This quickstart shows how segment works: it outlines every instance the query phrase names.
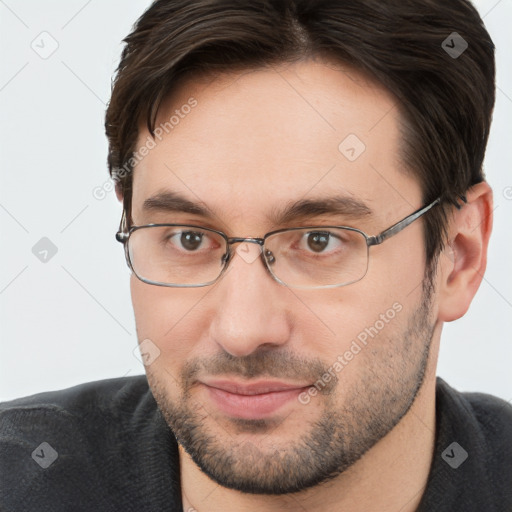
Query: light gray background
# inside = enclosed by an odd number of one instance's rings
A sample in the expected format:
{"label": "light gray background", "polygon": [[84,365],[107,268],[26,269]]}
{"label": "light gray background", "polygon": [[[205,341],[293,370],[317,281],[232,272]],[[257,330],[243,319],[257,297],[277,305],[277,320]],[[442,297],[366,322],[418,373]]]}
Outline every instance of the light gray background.
{"label": "light gray background", "polygon": [[[0,400],[62,388],[92,380],[145,373],[143,366],[135,355],[137,343],[129,290],[129,273],[120,244],[114,240],[122,209],[112,190],[101,200],[94,197],[93,190],[111,185],[106,168],[107,146],[103,128],[105,105],[109,98],[111,78],[119,59],[122,39],[150,2],[146,0],[0,0],[0,224],[1,228],[0,275]],[[495,224],[486,276],[467,316],[444,327],[438,373],[457,389],[485,391],[512,401],[512,251],[511,232],[512,206],[512,121],[512,31],[512,0],[478,0],[476,4],[497,47],[498,81],[497,103],[485,167],[489,181],[495,192]],[[59,251],[44,264],[32,253],[32,248],[44,237],[49,238]],[[43,60],[38,53],[48,52],[58,43],[55,53]]]}

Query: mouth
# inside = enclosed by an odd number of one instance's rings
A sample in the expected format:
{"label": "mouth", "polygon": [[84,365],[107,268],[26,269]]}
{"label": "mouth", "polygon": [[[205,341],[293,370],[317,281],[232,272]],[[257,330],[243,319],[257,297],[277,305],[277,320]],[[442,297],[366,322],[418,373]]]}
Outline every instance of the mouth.
{"label": "mouth", "polygon": [[288,383],[277,381],[260,381],[249,383],[238,382],[231,380],[205,380],[200,383],[206,390],[212,403],[222,412],[230,417],[251,420],[268,418],[293,400],[297,401],[299,394],[308,389],[311,385],[307,384]]}

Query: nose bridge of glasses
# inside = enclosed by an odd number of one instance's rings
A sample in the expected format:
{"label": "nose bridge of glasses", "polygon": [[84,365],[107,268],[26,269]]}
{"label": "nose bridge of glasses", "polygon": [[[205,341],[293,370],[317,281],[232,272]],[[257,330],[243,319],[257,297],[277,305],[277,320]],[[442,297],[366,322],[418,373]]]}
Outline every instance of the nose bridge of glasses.
{"label": "nose bridge of glasses", "polygon": [[[231,246],[237,243],[252,243],[258,245],[260,248],[260,255],[262,256],[262,260],[266,267],[266,263],[273,263],[273,254],[268,250],[266,255],[262,249],[263,249],[265,242],[265,238],[251,237],[230,237],[232,238],[227,238],[228,250],[222,259],[225,264],[229,263],[231,259],[232,255]],[[248,258],[252,261],[253,257]],[[243,258],[247,261],[246,257]]]}
{"label": "nose bridge of glasses", "polygon": [[244,242],[260,244],[258,245],[263,246],[264,242],[264,238],[245,237],[247,238],[241,237],[233,237],[227,239],[229,245],[235,244],[236,243],[240,243]]}

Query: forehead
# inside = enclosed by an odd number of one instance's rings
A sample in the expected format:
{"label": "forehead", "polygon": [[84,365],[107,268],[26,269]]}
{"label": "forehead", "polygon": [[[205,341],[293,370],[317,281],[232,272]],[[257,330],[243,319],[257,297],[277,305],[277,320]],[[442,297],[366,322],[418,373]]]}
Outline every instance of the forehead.
{"label": "forehead", "polygon": [[[296,63],[228,74],[183,82],[161,106],[156,124],[159,136],[152,147],[137,164],[134,171],[133,214],[135,223],[142,214],[142,205],[147,198],[165,190],[176,192],[194,202],[199,202],[233,222],[250,220],[258,221],[281,204],[304,198],[341,195],[361,200],[376,210],[398,201],[404,203],[404,211],[409,211],[419,195],[418,184],[401,169],[399,115],[396,101],[386,90],[351,68],[330,62],[309,60]],[[138,142],[138,150],[148,143],[149,132],[141,125]]]}

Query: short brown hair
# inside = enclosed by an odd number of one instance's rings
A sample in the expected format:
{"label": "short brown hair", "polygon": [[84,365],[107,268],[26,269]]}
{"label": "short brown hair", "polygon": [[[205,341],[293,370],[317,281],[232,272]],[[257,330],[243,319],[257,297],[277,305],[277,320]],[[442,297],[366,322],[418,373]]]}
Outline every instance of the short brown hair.
{"label": "short brown hair", "polygon": [[[441,195],[443,202],[425,217],[426,263],[431,263],[443,247],[448,211],[475,184],[485,179],[482,167],[495,100],[495,72],[494,45],[477,11],[467,0],[156,0],[139,19],[127,37],[113,86],[105,123],[109,146],[108,164],[110,173],[121,189],[127,221],[131,224],[131,207],[133,166],[127,165],[136,147],[139,124],[144,121],[153,137],[158,109],[162,102],[183,79],[206,73],[261,67],[325,55],[353,66],[371,75],[397,98],[404,126],[401,156],[406,168],[420,181],[425,205]],[[444,43],[453,48],[455,36],[469,45],[460,56],[449,54]]]}

